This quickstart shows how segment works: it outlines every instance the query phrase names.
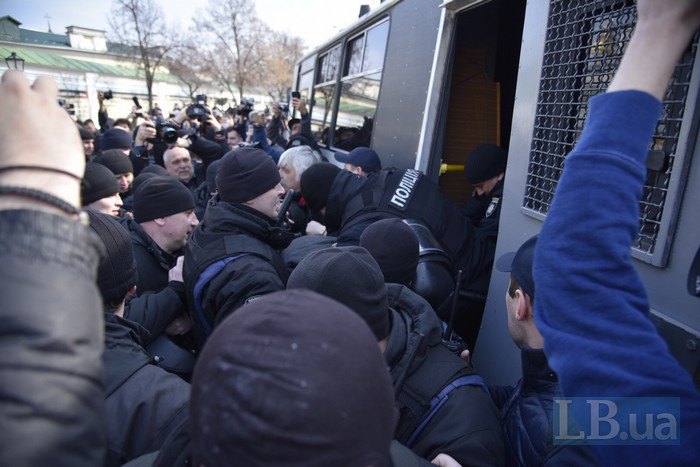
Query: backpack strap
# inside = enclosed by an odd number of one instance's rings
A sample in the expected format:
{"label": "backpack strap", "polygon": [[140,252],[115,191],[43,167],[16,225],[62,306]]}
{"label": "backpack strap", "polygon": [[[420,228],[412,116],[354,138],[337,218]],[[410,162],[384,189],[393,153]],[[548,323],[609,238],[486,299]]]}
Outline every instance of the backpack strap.
{"label": "backpack strap", "polygon": [[408,447],[417,440],[423,430],[447,400],[451,392],[458,387],[469,385],[483,387],[486,391],[486,386],[482,378],[466,367],[462,361],[440,343],[428,349],[423,361],[408,378],[397,398],[397,403],[400,413],[399,430],[396,434],[396,439]]}
{"label": "backpack strap", "polygon": [[488,394],[488,390],[482,377],[476,374],[470,374],[455,379],[442,389],[430,402],[430,407],[428,412],[423,418],[420,424],[413,432],[405,444],[409,449],[413,445],[427,425],[444,404],[447,402],[449,394],[455,389],[464,386],[471,386],[480,387]]}
{"label": "backpack strap", "polygon": [[245,256],[253,255],[268,261],[275,269],[280,278],[285,282],[288,273],[281,257],[273,248],[262,242],[244,235],[224,235],[205,246],[198,260],[201,270],[197,276],[193,290],[193,299],[196,315],[204,333],[208,336],[212,333],[212,328],[205,316],[202,302],[203,296],[209,284],[229,263]]}

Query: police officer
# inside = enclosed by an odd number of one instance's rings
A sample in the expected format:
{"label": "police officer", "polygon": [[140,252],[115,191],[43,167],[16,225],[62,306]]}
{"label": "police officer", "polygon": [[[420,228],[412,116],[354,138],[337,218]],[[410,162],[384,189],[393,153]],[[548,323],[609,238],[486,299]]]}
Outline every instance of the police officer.
{"label": "police officer", "polygon": [[505,151],[497,145],[489,144],[482,144],[471,152],[465,164],[464,171],[465,177],[472,187],[473,191],[471,198],[461,206],[462,213],[470,219],[472,223],[488,236],[493,237],[494,241],[497,235],[500,212],[507,155]]}

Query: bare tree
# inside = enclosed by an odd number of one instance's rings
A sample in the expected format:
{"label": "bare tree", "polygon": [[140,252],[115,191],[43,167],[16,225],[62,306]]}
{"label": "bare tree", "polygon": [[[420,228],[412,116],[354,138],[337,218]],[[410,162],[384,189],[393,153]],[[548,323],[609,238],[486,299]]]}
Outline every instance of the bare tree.
{"label": "bare tree", "polygon": [[149,109],[153,108],[153,95],[152,91],[153,83],[156,73],[169,52],[174,48],[175,40],[167,27],[162,9],[152,0],[114,0],[112,12],[108,20],[113,40],[122,45],[122,52],[131,56],[140,63],[145,75],[147,90]]}
{"label": "bare tree", "polygon": [[176,77],[180,82],[182,88],[189,96],[193,100],[203,86],[212,80],[206,71],[207,63],[202,55],[198,50],[193,38],[187,38],[182,40],[180,46],[172,51],[167,59],[166,63],[171,75]]}
{"label": "bare tree", "polygon": [[245,91],[255,83],[260,83],[264,74],[265,68],[264,43],[269,32],[267,27],[258,18],[253,2],[249,0],[211,0],[196,22],[198,29],[212,38],[210,48],[207,52],[209,71],[216,79],[234,95],[234,90],[237,90],[239,99],[243,98]]}
{"label": "bare tree", "polygon": [[293,66],[303,55],[304,49],[302,38],[290,36],[285,33],[271,33],[266,45],[267,50],[265,54],[266,59],[265,64],[266,72],[264,75],[262,83],[268,88],[268,93],[273,100],[279,101],[286,98],[287,90],[291,87],[293,78],[292,74]]}

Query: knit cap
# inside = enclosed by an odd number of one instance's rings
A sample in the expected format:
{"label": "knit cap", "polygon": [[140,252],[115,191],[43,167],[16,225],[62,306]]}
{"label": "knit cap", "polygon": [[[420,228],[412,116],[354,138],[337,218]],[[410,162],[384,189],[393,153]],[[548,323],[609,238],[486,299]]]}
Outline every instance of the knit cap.
{"label": "knit cap", "polygon": [[505,171],[507,159],[507,152],[495,144],[482,144],[470,153],[464,168],[465,176],[470,184],[475,184],[480,183],[495,177]]}
{"label": "knit cap", "polygon": [[105,132],[102,137],[100,144],[101,151],[112,149],[131,148],[133,141],[131,133],[127,132],[120,128],[112,128]]}
{"label": "knit cap", "polygon": [[209,193],[214,193],[217,189],[216,182],[216,178],[219,168],[221,164],[221,159],[218,159],[210,164],[207,168],[206,173],[206,182]]}
{"label": "knit cap", "polygon": [[113,172],[103,165],[91,161],[86,163],[85,171],[81,191],[82,206],[88,205],[100,199],[114,195],[120,191],[119,184]]}
{"label": "knit cap", "polygon": [[190,421],[193,465],[230,465],[233,459],[236,465],[262,465],[275,467],[368,466],[384,467],[389,465],[389,448],[396,424],[396,416],[392,386],[384,359],[371,332],[358,316],[340,303],[307,290],[288,290],[266,295],[240,308],[223,320],[211,335],[199,356],[193,375],[190,403]]}
{"label": "knit cap", "polygon": [[215,178],[221,200],[230,203],[243,203],[251,200],[274,188],[281,180],[276,164],[270,156],[262,150],[251,147],[240,147],[226,153],[221,160],[217,174]]}
{"label": "knit cap", "polygon": [[309,207],[315,211],[319,211],[327,205],[328,198],[331,188],[336,177],[341,170],[340,168],[330,163],[325,162],[321,162],[312,165],[301,174],[300,187],[303,196]]}
{"label": "knit cap", "polygon": [[166,169],[162,166],[157,164],[150,164],[142,169],[139,173],[139,174],[150,173],[157,175],[166,176],[170,176],[170,175]]}
{"label": "knit cap", "polygon": [[189,189],[176,178],[169,176],[154,176],[143,182],[142,182],[134,192],[134,207],[133,211],[134,219],[137,223],[140,223],[194,209],[195,205],[194,199]]}
{"label": "knit cap", "polygon": [[116,220],[110,216],[104,214],[87,211],[90,222],[90,227],[100,238],[106,248],[106,255],[101,258],[98,267],[98,277],[97,281],[104,303],[114,303],[124,299],[129,291],[136,283],[136,275],[137,271],[134,257],[132,244],[128,233],[124,227]]}
{"label": "knit cap", "polygon": [[409,285],[415,277],[419,258],[419,243],[416,235],[410,226],[397,217],[378,221],[372,224],[364,230],[360,237],[360,246],[368,250],[378,264],[384,276],[385,282]]}
{"label": "knit cap", "polygon": [[372,330],[378,341],[385,338],[389,331],[389,310],[386,285],[380,267],[365,248],[358,247],[328,248],[311,253],[299,263],[291,274],[287,283],[287,289],[303,288],[309,289],[334,299],[348,307],[362,317]]}
{"label": "knit cap", "polygon": [[133,173],[133,165],[128,155],[124,154],[124,152],[119,149],[109,149],[111,150],[102,151],[101,154],[94,158],[93,161],[103,165],[110,169],[115,174]]}

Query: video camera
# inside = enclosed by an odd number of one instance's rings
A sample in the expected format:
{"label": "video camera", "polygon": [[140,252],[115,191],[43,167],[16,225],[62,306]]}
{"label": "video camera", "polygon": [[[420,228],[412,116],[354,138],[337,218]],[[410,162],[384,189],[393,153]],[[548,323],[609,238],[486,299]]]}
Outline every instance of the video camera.
{"label": "video camera", "polygon": [[178,137],[178,133],[176,129],[172,126],[168,125],[163,117],[157,117],[154,122],[156,126],[156,138],[150,138],[147,140],[153,144],[163,143],[168,144],[173,144],[177,141]]}
{"label": "video camera", "polygon": [[201,122],[205,121],[212,112],[206,107],[207,97],[206,95],[197,95],[195,98],[195,103],[187,107],[187,117],[191,119],[196,119]]}
{"label": "video camera", "polygon": [[110,90],[103,92],[103,96],[104,100],[111,100],[113,97],[113,92]]}

